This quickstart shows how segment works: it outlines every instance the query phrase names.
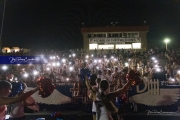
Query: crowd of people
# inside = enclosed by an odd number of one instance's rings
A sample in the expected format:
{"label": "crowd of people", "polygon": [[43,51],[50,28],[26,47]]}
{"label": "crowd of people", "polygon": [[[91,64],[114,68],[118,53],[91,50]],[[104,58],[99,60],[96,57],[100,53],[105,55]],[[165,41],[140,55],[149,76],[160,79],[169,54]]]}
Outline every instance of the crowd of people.
{"label": "crowd of people", "polygon": [[[16,81],[16,80],[26,82],[28,86],[32,86],[35,82],[38,77],[43,76],[53,79],[55,83],[77,82],[79,79],[84,80],[83,75],[88,73],[90,77],[90,75],[95,74],[102,79],[106,79],[113,84],[117,84],[117,80],[121,72],[127,72],[128,68],[136,67],[137,69],[142,75],[151,79],[158,79],[161,81],[166,81],[170,79],[177,83],[180,83],[179,72],[179,67],[180,62],[178,58],[179,58],[179,50],[173,49],[166,50],[158,48],[154,48],[147,51],[144,51],[129,49],[105,50],[101,50],[99,51],[95,50],[90,54],[86,52],[86,51],[82,49],[80,50],[76,49],[72,50],[56,51],[50,50],[51,51],[43,50],[39,52],[29,53],[29,55],[34,56],[39,56],[47,62],[40,64],[30,64],[22,65],[24,64],[8,65],[1,65],[2,69],[0,70],[1,74],[1,79],[10,79]],[[123,84],[127,81],[121,80],[121,84]]]}
{"label": "crowd of people", "polygon": [[[144,77],[151,79],[158,79],[164,83],[169,84],[180,84],[180,63],[179,59],[180,55],[179,49],[169,49],[167,50],[163,48],[152,48],[147,51],[143,51],[130,49],[104,50],[95,50],[88,53],[82,49],[77,49],[60,51],[56,51],[50,50],[51,51],[44,50],[37,52],[30,52],[22,55],[38,56],[45,61],[41,64],[30,64],[22,65],[24,64],[8,65],[1,65],[0,76],[1,80],[15,81],[19,81],[25,83],[29,86],[36,86],[36,81],[39,77],[43,76],[49,78],[51,78],[56,85],[64,85],[64,83],[79,83],[84,84],[87,79],[91,79],[94,74],[99,81],[99,82],[96,81],[97,87],[95,91],[93,87],[92,88],[89,86],[93,85],[93,81],[90,80],[90,83],[86,82],[87,88],[90,89],[92,94],[90,98],[97,102],[100,98],[104,97],[106,103],[105,107],[111,110],[115,110],[111,105],[110,98],[118,97],[119,94],[123,94],[131,84],[127,82],[125,75],[130,69],[134,69],[138,71]],[[96,117],[98,117],[98,120],[104,119],[111,120],[109,114],[104,108],[100,110],[108,113],[104,116],[100,113],[96,113]],[[109,89],[107,86],[114,86],[114,92],[110,94],[108,93]],[[99,93],[97,88],[101,88],[101,92],[99,99],[95,94]],[[18,100],[7,103],[2,104],[4,105],[20,101]],[[105,103],[99,103],[95,105],[101,105]],[[5,90],[2,86],[1,90]],[[7,53],[4,55],[8,55]],[[109,97],[105,97],[106,95]]]}

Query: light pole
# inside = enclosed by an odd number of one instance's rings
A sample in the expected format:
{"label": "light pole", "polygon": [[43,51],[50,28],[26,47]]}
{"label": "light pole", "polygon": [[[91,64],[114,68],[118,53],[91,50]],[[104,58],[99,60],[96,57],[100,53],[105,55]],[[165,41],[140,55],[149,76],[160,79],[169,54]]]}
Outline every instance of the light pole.
{"label": "light pole", "polygon": [[164,41],[166,45],[166,51],[167,49],[167,45],[170,41],[169,37],[168,39],[167,37]]}
{"label": "light pole", "polygon": [[4,0],[4,4],[3,8],[4,6],[3,11],[2,22],[1,27],[0,40],[0,52],[2,48],[2,38],[3,26],[4,22],[5,12],[6,0]]}

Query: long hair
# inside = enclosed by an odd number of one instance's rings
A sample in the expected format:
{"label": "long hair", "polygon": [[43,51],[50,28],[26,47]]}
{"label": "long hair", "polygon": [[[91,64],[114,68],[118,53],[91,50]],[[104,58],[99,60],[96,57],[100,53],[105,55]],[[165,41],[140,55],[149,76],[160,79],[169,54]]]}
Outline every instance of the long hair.
{"label": "long hair", "polygon": [[103,91],[107,90],[109,87],[109,82],[107,80],[103,80],[100,82],[100,86],[99,86],[101,91],[102,91],[100,94],[100,98],[103,104],[106,108],[107,109],[111,112],[113,113],[117,112],[117,109],[109,99],[107,96],[108,95],[105,95]]}

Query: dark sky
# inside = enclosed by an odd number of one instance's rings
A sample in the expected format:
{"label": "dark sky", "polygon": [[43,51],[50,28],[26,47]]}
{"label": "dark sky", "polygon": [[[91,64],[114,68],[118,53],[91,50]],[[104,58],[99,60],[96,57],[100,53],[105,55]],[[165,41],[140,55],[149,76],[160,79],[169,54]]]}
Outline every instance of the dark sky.
{"label": "dark sky", "polygon": [[[149,46],[156,45],[162,45],[164,37],[169,37],[172,41],[170,45],[175,45],[180,40],[180,4],[179,0],[114,0],[6,0],[6,7],[5,12],[4,25],[2,34],[3,46],[18,46],[22,47],[35,48],[62,48],[60,49],[69,48],[73,48],[82,47],[82,36],[80,31],[81,27],[89,27],[110,26],[112,22],[117,22],[119,26],[143,25],[145,20],[148,26],[149,24],[150,30],[147,36],[148,40]],[[3,0],[0,0],[0,23],[2,19],[3,9]]]}

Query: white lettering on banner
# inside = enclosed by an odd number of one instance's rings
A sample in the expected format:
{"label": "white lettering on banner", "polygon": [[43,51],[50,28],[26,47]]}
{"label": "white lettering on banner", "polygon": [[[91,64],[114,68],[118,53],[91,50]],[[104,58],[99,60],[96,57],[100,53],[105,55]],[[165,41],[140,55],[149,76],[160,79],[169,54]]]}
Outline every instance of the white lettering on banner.
{"label": "white lettering on banner", "polygon": [[137,42],[137,43],[141,42],[141,38],[140,37],[136,37],[134,38],[91,38],[89,39],[89,43],[118,43],[131,42]]}

